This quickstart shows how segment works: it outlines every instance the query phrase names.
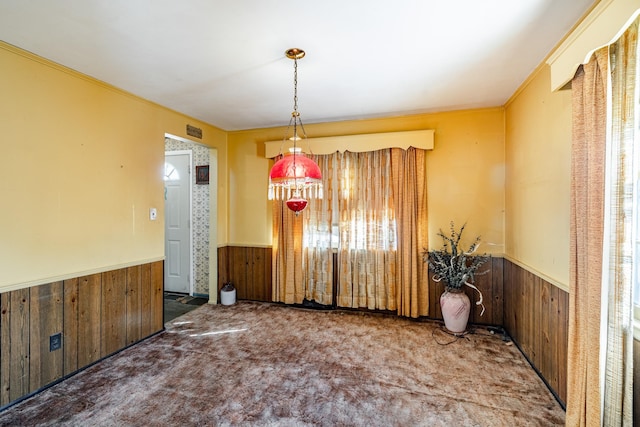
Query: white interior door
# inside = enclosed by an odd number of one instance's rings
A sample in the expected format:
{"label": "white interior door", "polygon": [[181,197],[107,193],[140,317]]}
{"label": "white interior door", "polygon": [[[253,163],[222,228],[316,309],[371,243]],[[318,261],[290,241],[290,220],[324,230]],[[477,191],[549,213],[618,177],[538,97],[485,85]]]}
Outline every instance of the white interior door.
{"label": "white interior door", "polygon": [[165,152],[165,159],[165,267],[164,271],[165,279],[165,291],[185,293],[191,293],[191,232],[190,228],[191,210],[191,154],[182,152]]}

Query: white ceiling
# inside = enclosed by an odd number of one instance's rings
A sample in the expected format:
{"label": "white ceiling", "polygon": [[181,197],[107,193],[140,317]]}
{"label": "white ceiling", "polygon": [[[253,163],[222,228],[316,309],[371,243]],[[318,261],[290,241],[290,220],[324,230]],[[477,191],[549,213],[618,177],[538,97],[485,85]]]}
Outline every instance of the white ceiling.
{"label": "white ceiling", "polygon": [[502,105],[593,4],[591,0],[282,0],[0,0],[0,40],[19,47],[145,98],[226,130],[235,130],[287,125],[293,105],[293,62],[283,54],[290,47],[305,49],[307,56],[298,62],[299,110],[304,123],[347,120]]}

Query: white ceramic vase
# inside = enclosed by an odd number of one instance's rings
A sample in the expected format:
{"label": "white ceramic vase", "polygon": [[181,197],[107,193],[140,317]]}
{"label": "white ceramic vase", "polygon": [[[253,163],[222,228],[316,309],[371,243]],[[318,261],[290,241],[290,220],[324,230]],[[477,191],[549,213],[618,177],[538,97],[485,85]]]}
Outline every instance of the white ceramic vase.
{"label": "white ceramic vase", "polygon": [[451,332],[457,334],[465,332],[470,312],[470,299],[463,290],[453,291],[445,291],[440,298],[440,304],[443,318],[445,323],[445,327]]}

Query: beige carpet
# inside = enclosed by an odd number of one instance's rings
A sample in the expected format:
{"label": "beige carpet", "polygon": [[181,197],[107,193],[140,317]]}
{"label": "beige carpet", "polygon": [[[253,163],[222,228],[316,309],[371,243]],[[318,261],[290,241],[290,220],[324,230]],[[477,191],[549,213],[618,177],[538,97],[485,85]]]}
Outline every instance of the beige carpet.
{"label": "beige carpet", "polygon": [[233,306],[203,306],[168,323],[166,331],[118,354],[31,398],[0,413],[0,425],[147,426],[245,426],[534,426],[563,425],[564,412],[516,348],[482,330],[446,345],[453,338],[441,330],[439,322],[420,322],[389,316],[356,313],[312,311],[265,303],[241,302]]}

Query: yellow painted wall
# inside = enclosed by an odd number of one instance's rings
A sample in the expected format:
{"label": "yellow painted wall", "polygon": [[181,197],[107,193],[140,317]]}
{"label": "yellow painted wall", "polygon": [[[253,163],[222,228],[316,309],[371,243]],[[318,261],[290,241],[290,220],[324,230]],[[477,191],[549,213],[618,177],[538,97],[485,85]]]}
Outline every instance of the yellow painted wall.
{"label": "yellow painted wall", "polygon": [[[218,221],[221,242],[226,241],[227,188],[226,155],[226,132],[133,96],[0,42],[0,143],[2,160],[0,174],[0,292],[12,289],[164,258],[163,173],[165,132],[184,137],[187,123],[203,128],[203,143],[218,149],[219,192]],[[155,222],[148,219],[150,207],[157,207],[159,216]]]}
{"label": "yellow painted wall", "polygon": [[[480,250],[495,254],[503,254],[504,235],[504,110],[500,108],[429,114],[383,119],[305,125],[307,136],[314,137],[428,129],[435,129],[435,149],[427,154],[428,206],[430,246],[439,248],[442,242],[436,235],[440,227],[447,232],[451,219],[460,225],[466,220],[469,240],[480,234],[485,245]],[[267,200],[268,175],[272,162],[264,157],[264,141],[282,139],[284,128],[229,132],[229,210],[229,244],[265,246],[271,245],[271,202]]]}
{"label": "yellow painted wall", "polygon": [[549,67],[544,64],[506,106],[506,137],[505,152],[507,168],[505,181],[506,209],[505,233],[506,239],[506,257],[564,289],[568,289],[569,277],[569,235],[571,132],[571,90],[551,92]]}

